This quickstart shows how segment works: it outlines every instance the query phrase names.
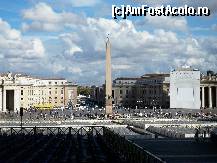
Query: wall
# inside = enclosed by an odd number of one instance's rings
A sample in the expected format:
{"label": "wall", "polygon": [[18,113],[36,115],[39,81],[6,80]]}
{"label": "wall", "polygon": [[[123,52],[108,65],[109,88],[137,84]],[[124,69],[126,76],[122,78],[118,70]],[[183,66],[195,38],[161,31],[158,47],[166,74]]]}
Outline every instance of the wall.
{"label": "wall", "polygon": [[200,71],[186,71],[182,70],[184,71],[174,71],[170,73],[170,108],[177,108],[196,109],[200,109]]}

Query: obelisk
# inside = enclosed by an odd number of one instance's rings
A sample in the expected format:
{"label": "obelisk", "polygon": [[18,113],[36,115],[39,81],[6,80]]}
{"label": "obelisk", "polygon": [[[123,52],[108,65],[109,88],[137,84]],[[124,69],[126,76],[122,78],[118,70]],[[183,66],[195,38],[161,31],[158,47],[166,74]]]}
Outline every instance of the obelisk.
{"label": "obelisk", "polygon": [[106,79],[105,83],[106,87],[105,98],[105,114],[108,115],[112,114],[112,85],[111,68],[111,46],[110,42],[109,37],[107,37],[106,46]]}

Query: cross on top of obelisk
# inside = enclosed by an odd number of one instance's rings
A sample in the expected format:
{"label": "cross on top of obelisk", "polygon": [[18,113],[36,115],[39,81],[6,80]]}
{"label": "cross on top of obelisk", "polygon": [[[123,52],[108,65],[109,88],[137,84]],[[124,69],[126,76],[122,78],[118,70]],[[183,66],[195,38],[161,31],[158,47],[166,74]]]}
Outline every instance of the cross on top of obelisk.
{"label": "cross on top of obelisk", "polygon": [[110,34],[107,34],[107,42],[109,42],[109,38]]}

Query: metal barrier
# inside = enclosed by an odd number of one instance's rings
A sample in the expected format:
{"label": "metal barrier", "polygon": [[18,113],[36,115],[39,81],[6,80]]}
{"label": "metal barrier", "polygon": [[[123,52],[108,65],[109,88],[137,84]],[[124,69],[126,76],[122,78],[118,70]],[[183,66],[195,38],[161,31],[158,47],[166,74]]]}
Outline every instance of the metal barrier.
{"label": "metal barrier", "polygon": [[108,128],[103,126],[79,126],[59,127],[61,126],[53,127],[44,126],[26,127],[16,127],[6,126],[4,127],[0,127],[0,135],[21,135],[19,134],[28,135],[69,135],[90,136],[88,135],[96,136],[100,139],[101,139],[104,145],[108,147],[111,151],[119,157],[126,162],[135,163],[133,162],[140,163],[163,163],[164,161],[155,155],[151,153],[129,140],[125,139],[125,137],[118,135],[120,134],[115,133]]}
{"label": "metal barrier", "polygon": [[39,126],[31,127],[11,127],[8,126],[4,127],[0,127],[0,135],[14,135],[18,134],[33,135],[39,134],[46,135],[56,135],[63,134],[76,135],[80,135],[84,136],[88,134],[95,135],[102,135],[104,126],[82,126],[58,127],[60,126],[56,127]]}
{"label": "metal barrier", "polygon": [[155,155],[149,152],[131,141],[126,139],[118,134],[113,132],[107,128],[103,128],[103,136],[99,135],[104,141],[104,142],[108,147],[109,145],[111,150],[112,149],[114,153],[117,153],[120,157],[128,162],[135,163],[133,162],[140,163],[162,163],[166,162],[164,161]]}

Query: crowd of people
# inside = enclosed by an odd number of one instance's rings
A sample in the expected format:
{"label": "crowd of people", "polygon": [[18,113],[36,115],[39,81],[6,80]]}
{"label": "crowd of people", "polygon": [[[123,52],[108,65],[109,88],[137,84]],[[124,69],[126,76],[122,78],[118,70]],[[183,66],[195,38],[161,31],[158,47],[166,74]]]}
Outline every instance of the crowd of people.
{"label": "crowd of people", "polygon": [[[57,120],[78,119],[104,119],[105,117],[105,108],[91,107],[87,107],[83,109],[75,108],[71,109],[67,108],[45,109],[30,108],[24,110],[24,113],[22,118],[30,121],[39,120]],[[203,120],[207,118],[216,118],[217,116],[217,115],[213,115],[208,113],[205,114],[201,112],[191,112],[183,111],[172,109],[159,109],[155,110],[149,109],[135,109],[120,107],[119,108],[115,107],[114,109],[113,107],[113,113],[114,114],[109,117],[113,119],[118,118],[131,118],[135,117],[150,118],[158,118],[156,119],[163,118],[169,119],[174,118],[196,119],[200,119]],[[19,119],[20,115],[18,109],[14,112],[10,111],[1,113],[0,114],[1,119]]]}

